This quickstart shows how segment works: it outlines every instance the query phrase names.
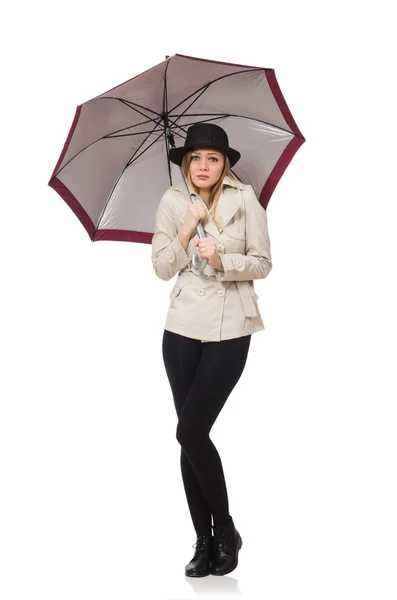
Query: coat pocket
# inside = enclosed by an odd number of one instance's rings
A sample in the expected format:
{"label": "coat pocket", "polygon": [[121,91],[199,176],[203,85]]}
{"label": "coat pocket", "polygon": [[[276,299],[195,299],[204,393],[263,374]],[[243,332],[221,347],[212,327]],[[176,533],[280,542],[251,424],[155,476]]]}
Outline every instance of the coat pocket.
{"label": "coat pocket", "polygon": [[225,250],[226,253],[239,254],[246,254],[246,243],[245,238],[232,237],[226,230],[222,230],[225,232],[223,237]]}
{"label": "coat pocket", "polygon": [[223,229],[223,233],[224,233],[232,240],[245,241],[245,232],[243,228],[243,224],[240,222],[236,221],[236,222],[229,224]]}
{"label": "coat pocket", "polygon": [[171,291],[170,294],[170,307],[172,307],[175,300],[181,293],[184,288],[189,284],[192,282],[192,278],[190,274],[186,273],[184,275],[179,277],[175,285]]}

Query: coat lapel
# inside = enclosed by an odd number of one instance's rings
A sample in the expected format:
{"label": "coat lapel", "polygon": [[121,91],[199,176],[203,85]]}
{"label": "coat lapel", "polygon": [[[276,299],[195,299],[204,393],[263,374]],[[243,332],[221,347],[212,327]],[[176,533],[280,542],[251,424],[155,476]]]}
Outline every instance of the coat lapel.
{"label": "coat lapel", "polygon": [[[223,182],[222,190],[215,213],[215,216],[220,228],[219,232],[208,210],[206,218],[202,222],[203,230],[213,236],[219,243],[223,243],[220,233],[233,217],[241,205],[241,193],[235,193],[236,188],[243,189],[243,185],[239,181],[235,181],[226,176]],[[187,195],[183,182],[177,186],[179,190]]]}

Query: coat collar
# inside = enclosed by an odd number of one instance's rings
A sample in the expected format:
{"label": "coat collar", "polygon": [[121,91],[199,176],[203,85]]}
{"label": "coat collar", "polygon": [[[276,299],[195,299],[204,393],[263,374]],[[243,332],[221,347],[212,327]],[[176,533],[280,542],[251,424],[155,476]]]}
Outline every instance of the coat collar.
{"label": "coat collar", "polygon": [[[237,190],[244,190],[244,184],[239,181],[236,181],[225,175],[222,185],[222,191],[217,206],[215,215],[220,228],[219,232],[208,210],[206,218],[201,222],[203,229],[214,237],[219,243],[223,243],[220,233],[232,218],[241,205],[241,194],[237,193],[231,193],[231,188]],[[176,190],[183,193],[188,198],[186,187],[184,181],[172,187]]]}

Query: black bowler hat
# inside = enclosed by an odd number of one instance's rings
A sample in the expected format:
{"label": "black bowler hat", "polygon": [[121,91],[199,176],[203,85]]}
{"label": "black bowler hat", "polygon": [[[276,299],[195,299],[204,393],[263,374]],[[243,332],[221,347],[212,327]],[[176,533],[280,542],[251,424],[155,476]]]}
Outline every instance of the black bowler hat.
{"label": "black bowler hat", "polygon": [[187,135],[184,146],[170,149],[169,156],[171,162],[181,166],[183,157],[189,151],[199,147],[212,147],[222,151],[227,155],[230,161],[230,166],[233,167],[242,156],[239,152],[229,147],[228,137],[225,131],[218,125],[210,123],[198,123],[191,126],[187,131]]}

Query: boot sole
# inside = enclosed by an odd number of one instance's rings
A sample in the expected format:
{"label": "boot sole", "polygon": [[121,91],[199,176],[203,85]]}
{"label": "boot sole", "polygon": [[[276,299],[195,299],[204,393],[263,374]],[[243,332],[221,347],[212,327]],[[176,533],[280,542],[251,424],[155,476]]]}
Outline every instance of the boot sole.
{"label": "boot sole", "polygon": [[235,570],[238,565],[238,553],[241,548],[243,543],[241,537],[240,538],[236,559],[235,563],[227,570],[220,573],[221,572],[213,572],[211,569],[210,573],[215,576],[222,576],[228,574],[234,570]]}

